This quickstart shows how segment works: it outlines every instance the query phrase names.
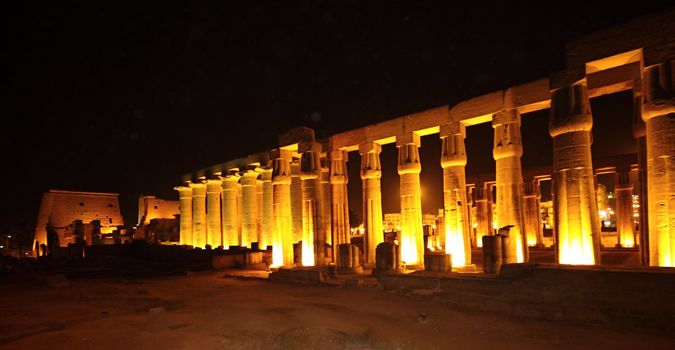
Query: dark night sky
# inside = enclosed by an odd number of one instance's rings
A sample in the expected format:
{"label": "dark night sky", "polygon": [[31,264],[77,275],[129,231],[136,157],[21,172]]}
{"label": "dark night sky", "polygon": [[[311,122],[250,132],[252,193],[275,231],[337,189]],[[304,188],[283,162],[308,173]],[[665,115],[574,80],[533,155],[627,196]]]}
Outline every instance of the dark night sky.
{"label": "dark night sky", "polygon": [[[668,1],[650,1],[639,4],[566,2],[517,3],[393,1],[327,1],[223,2],[214,7],[167,3],[161,7],[113,2],[108,6],[86,2],[65,4],[21,2],[4,11],[7,40],[2,56],[8,62],[3,95],[7,106],[0,140],[4,167],[0,229],[24,226],[32,231],[42,193],[50,188],[120,193],[126,223],[135,225],[138,194],[145,193],[173,199],[181,174],[229,159],[276,146],[277,134],[301,124],[315,129],[320,137],[443,104],[451,104],[483,93],[540,78],[564,67],[563,45],[565,40],[667,7]],[[594,152],[631,152],[633,145],[617,146],[610,141],[616,131],[630,136],[629,122],[618,128],[597,128],[630,117],[630,94],[620,94],[593,100],[596,123]],[[440,185],[440,143],[435,135],[423,138],[423,172],[425,211],[434,212],[440,203]],[[547,137],[547,111],[524,117],[525,164],[550,163],[550,141]],[[468,129],[469,173],[493,170],[491,154],[492,130],[487,124]],[[385,211],[398,209],[394,146],[388,145],[383,152]],[[351,206],[360,211],[358,156],[350,153]]]}

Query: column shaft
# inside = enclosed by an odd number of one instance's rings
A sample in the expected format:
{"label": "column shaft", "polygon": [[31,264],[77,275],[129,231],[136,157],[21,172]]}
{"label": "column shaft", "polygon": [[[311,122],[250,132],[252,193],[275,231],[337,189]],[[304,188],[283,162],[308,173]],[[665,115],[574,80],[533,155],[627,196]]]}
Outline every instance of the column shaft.
{"label": "column shaft", "polygon": [[321,145],[316,143],[311,143],[308,150],[302,153],[301,166],[302,192],[302,210],[303,228],[302,251],[302,264],[305,266],[321,266],[325,265],[325,241],[324,232],[322,226],[323,222],[321,208],[320,159]]}
{"label": "column shaft", "polygon": [[364,263],[371,265],[375,264],[375,254],[377,245],[384,241],[384,235],[382,217],[381,184],[380,180],[381,176],[381,165],[379,155],[381,151],[381,145],[374,143],[360,144],[359,151],[361,155],[361,171],[360,175],[362,180],[363,221],[364,231]]}
{"label": "column shaft", "polygon": [[468,226],[468,218],[466,188],[465,169],[467,158],[464,144],[465,132],[464,126],[459,121],[451,124],[441,126],[440,136],[442,140],[441,165],[443,169],[443,190],[444,196],[445,252],[451,255],[453,266],[462,266],[471,264],[470,233]]}
{"label": "column shaft", "polygon": [[222,181],[219,179],[208,179],[206,185],[207,217],[206,244],[207,244],[214,248],[223,245],[222,239],[221,222],[222,217],[221,214],[221,199],[220,199],[222,188]]}
{"label": "column shaft", "polygon": [[[407,265],[417,268],[422,268],[424,263],[424,239],[423,233],[420,188],[420,178],[421,166],[419,154],[420,140],[418,135],[414,134],[409,134],[397,140],[398,154],[398,173],[400,177],[401,219],[401,236],[399,240],[401,247],[401,261]],[[445,222],[449,221],[447,217]]]}
{"label": "column shaft", "polygon": [[258,241],[257,216],[257,190],[256,186],[257,178],[259,174],[253,170],[249,169],[243,173],[241,180],[242,205],[241,220],[241,246],[251,248],[251,243]]}
{"label": "column shaft", "polygon": [[493,156],[496,162],[497,219],[499,229],[508,225],[512,226],[509,231],[509,245],[506,249],[505,263],[520,263],[527,260],[527,247],[523,227],[522,181],[521,160],[523,150],[520,129],[520,115],[517,110],[507,110],[493,115],[494,141]]}
{"label": "column shaft", "polygon": [[348,179],[346,167],[347,152],[340,150],[333,150],[329,152],[330,166],[330,188],[331,208],[332,244],[334,261],[337,262],[338,254],[337,248],[341,244],[350,243],[349,232],[350,228],[349,221],[348,196],[347,187]]}
{"label": "column shaft", "polygon": [[[273,169],[263,169],[261,174],[263,191],[262,198],[261,220],[262,236],[262,242],[260,245],[260,249],[267,249],[268,246],[273,245],[274,220],[273,211],[273,190],[272,175]],[[290,165],[289,167],[289,177],[290,175]],[[290,202],[289,207],[290,209]]]}
{"label": "column shaft", "polygon": [[204,248],[206,244],[206,185],[203,183],[191,183],[190,186],[193,192],[193,202],[192,206],[193,210],[193,246],[196,247]]}
{"label": "column shaft", "polygon": [[473,194],[476,207],[476,244],[478,247],[482,247],[482,237],[488,235],[493,235],[492,218],[492,204],[490,187],[483,184],[477,184],[474,190]]}
{"label": "column shaft", "polygon": [[291,185],[292,181],[291,168],[291,162],[292,156],[291,151],[281,150],[274,160],[272,178],[273,190],[272,207],[274,220],[273,231],[273,266],[294,265],[293,240],[291,202]]}
{"label": "column shaft", "polygon": [[543,245],[543,240],[542,223],[540,209],[540,198],[541,198],[539,182],[538,180],[531,180],[533,181],[528,181],[523,184],[523,195],[524,217],[524,229],[526,237],[526,242],[528,246],[539,246]]}
{"label": "column shaft", "polygon": [[675,136],[675,82],[675,60],[646,68],[643,77],[643,90],[642,117],[646,125],[647,166],[649,221],[649,243],[650,257],[649,262],[651,266],[658,266],[675,267]]}
{"label": "column shaft", "polygon": [[331,203],[331,196],[330,175],[329,170],[330,162],[327,157],[322,157],[320,161],[321,167],[320,183],[321,189],[320,203],[322,220],[322,224],[324,240],[326,243],[332,245],[332,225],[331,210],[332,212]]}
{"label": "column shaft", "polygon": [[291,200],[292,222],[292,233],[293,241],[296,243],[301,241],[303,236],[303,224],[302,183],[300,175],[300,160],[296,158],[291,161],[291,174],[292,178],[291,187]]}
{"label": "column shaft", "polygon": [[615,187],[616,209],[616,224],[618,236],[618,244],[623,247],[633,247],[635,244],[635,235],[633,221],[633,197],[632,199],[633,186],[630,179],[630,171],[625,172],[617,172],[616,175]]}
{"label": "column shaft", "polygon": [[238,201],[239,183],[240,177],[237,170],[230,170],[230,173],[222,178],[222,218],[223,240],[223,245],[224,249],[229,249],[230,246],[239,246],[239,214]]}
{"label": "column shaft", "polygon": [[[640,93],[641,89],[634,91],[633,132],[637,145],[637,156],[638,162],[637,179],[639,206],[639,222],[638,226],[639,234],[639,243],[640,261],[643,266],[649,266],[649,235],[648,214],[647,165],[646,142],[646,126],[641,116],[642,100]],[[639,80],[634,83],[641,87],[642,82]]]}
{"label": "column shaft", "polygon": [[192,224],[192,188],[188,186],[181,186],[173,188],[179,192],[180,210],[180,233],[179,231],[180,243],[182,245],[193,245]]}
{"label": "column shaft", "polygon": [[554,161],[554,171],[552,184],[554,189],[554,219],[558,262],[562,264],[600,264],[599,245],[599,235],[600,231],[591,154],[591,138],[592,118],[586,85],[577,84],[554,91],[552,97],[549,126],[549,133],[553,137]]}

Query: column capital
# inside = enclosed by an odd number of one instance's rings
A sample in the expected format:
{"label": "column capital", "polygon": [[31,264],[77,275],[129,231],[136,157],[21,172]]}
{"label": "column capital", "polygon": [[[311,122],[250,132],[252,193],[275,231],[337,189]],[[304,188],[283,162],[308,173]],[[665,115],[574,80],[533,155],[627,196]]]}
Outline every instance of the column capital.
{"label": "column capital", "polygon": [[492,124],[494,131],[494,139],[493,158],[497,160],[509,157],[521,157],[523,152],[522,142],[520,130],[520,122],[521,120],[520,113],[514,109],[506,110],[493,115]]}
{"label": "column capital", "polygon": [[183,186],[178,186],[174,187],[174,190],[177,190],[179,193],[179,198],[191,198],[192,196],[192,188],[188,185],[190,184],[187,184]]}
{"label": "column capital", "polygon": [[557,89],[552,92],[549,125],[549,132],[552,138],[566,133],[582,131],[591,131],[593,122],[588,94],[586,85],[582,84],[576,84]]}
{"label": "column capital", "polygon": [[329,180],[331,184],[344,184],[348,183],[348,180],[346,168],[347,152],[340,150],[331,150],[328,154],[330,161],[330,178]]}
{"label": "column capital", "polygon": [[310,147],[302,153],[300,165],[300,169],[301,171],[300,175],[302,180],[316,179],[320,176],[321,170],[320,157],[321,149],[321,145],[317,143],[312,143]]}
{"label": "column capital", "polygon": [[396,146],[399,147],[406,145],[413,144],[418,147],[421,147],[421,140],[419,135],[414,132],[410,132],[402,135],[397,135],[396,138]]}
{"label": "column capital", "polygon": [[464,124],[460,122],[451,122],[451,123],[440,125],[439,130],[439,136],[442,138],[454,135],[461,135],[462,139],[466,138],[466,128]]}
{"label": "column capital", "polygon": [[359,146],[359,153],[362,155],[369,153],[373,153],[380,154],[382,150],[382,146],[379,144],[375,142],[368,142],[360,145]]}
{"label": "column capital", "polygon": [[520,126],[521,121],[521,117],[519,112],[515,109],[507,109],[509,110],[504,110],[493,115],[492,120],[492,127],[495,128],[501,125],[515,123]]}
{"label": "column capital", "polygon": [[420,174],[421,170],[421,165],[419,153],[419,146],[414,143],[409,143],[398,146],[398,165],[397,169],[399,175],[414,173]]}
{"label": "column capital", "polygon": [[642,119],[646,121],[654,117],[669,114],[675,114],[675,60],[666,62],[645,68],[642,81],[642,92],[643,96],[642,103]]}

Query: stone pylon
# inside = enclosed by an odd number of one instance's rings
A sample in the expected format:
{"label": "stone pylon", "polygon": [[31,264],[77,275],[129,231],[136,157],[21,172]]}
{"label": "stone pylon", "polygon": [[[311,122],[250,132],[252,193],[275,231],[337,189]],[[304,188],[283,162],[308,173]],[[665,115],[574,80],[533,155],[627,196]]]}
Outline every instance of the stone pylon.
{"label": "stone pylon", "polygon": [[241,235],[242,239],[241,246],[251,248],[251,243],[258,241],[258,228],[257,179],[259,174],[254,170],[260,165],[256,163],[248,166],[248,169],[242,174],[241,183],[242,202],[241,221]]}
{"label": "stone pylon", "polygon": [[539,180],[534,179],[534,180],[523,182],[523,196],[524,218],[524,230],[526,238],[526,242],[528,246],[543,246],[543,237],[542,222],[540,210],[540,201],[541,197]]}
{"label": "stone pylon", "polygon": [[504,263],[521,263],[527,260],[527,246],[524,234],[522,192],[522,179],[521,160],[523,149],[520,128],[520,115],[517,110],[511,109],[493,115],[492,125],[494,129],[494,141],[493,156],[496,162],[497,221],[499,228],[510,225],[508,245],[504,250],[506,254],[504,258]]}
{"label": "stone pylon", "polygon": [[206,244],[206,184],[201,181],[197,183],[191,183],[190,186],[192,188],[193,198],[193,203],[192,207],[193,211],[193,226],[192,230],[193,236],[193,246],[195,247],[204,248]]}
{"label": "stone pylon", "polygon": [[223,245],[223,249],[229,249],[230,246],[239,246],[239,229],[240,231],[239,221],[238,195],[240,184],[239,185],[240,176],[237,168],[233,169],[230,169],[227,175],[221,177],[222,183],[221,205],[222,209],[221,213],[222,217]]}
{"label": "stone pylon", "polygon": [[549,125],[549,132],[553,140],[554,171],[552,181],[554,196],[554,219],[558,262],[562,264],[582,264],[591,265],[600,263],[599,244],[599,235],[600,231],[591,154],[591,132],[593,121],[586,86],[580,83],[555,90],[552,94]]}
{"label": "stone pylon", "polygon": [[364,263],[371,265],[376,264],[375,255],[377,245],[384,241],[384,235],[382,219],[381,180],[382,169],[379,156],[382,150],[381,145],[372,142],[359,145],[359,152],[361,156],[361,169],[360,176],[362,180],[363,220],[363,225],[365,230],[364,245]]}
{"label": "stone pylon", "polygon": [[643,75],[642,100],[642,117],[646,125],[647,167],[649,219],[649,246],[650,254],[649,265],[656,266],[675,267],[675,95],[675,59],[667,62],[645,68]]}
{"label": "stone pylon", "polygon": [[274,220],[273,229],[273,266],[280,266],[284,265],[289,266],[294,264],[292,221],[291,212],[291,185],[292,181],[291,168],[292,152],[288,150],[278,150],[274,158],[272,177],[273,191],[272,208]]}
{"label": "stone pylon", "polygon": [[401,221],[401,229],[399,241],[401,248],[401,263],[410,266],[420,269],[424,267],[424,239],[422,221],[422,214],[420,181],[421,163],[419,153],[419,148],[421,144],[419,135],[412,133],[397,138],[398,156],[398,173],[400,177]]}
{"label": "stone pylon", "polygon": [[206,180],[207,221],[206,232],[206,244],[214,248],[223,245],[222,239],[221,222],[222,218],[221,211],[221,202],[222,182],[219,174],[217,178]]}
{"label": "stone pylon", "polygon": [[478,247],[482,247],[482,237],[488,235],[493,235],[492,215],[492,201],[490,187],[483,184],[477,184],[473,191],[473,198],[476,208],[476,244]]}
{"label": "stone pylon", "polygon": [[349,207],[348,206],[348,191],[347,187],[348,181],[348,177],[346,165],[347,157],[347,152],[340,150],[331,150],[328,155],[330,162],[330,177],[331,217],[332,233],[333,237],[332,244],[334,261],[337,261],[338,253],[338,246],[341,244],[350,243]]}
{"label": "stone pylon", "polygon": [[180,186],[173,188],[179,192],[180,212],[180,224],[179,241],[181,245],[193,245],[192,224],[192,202],[193,198],[192,189],[189,185],[184,186]]}
{"label": "stone pylon", "polygon": [[300,166],[300,158],[296,158],[294,157],[291,162],[291,173],[292,177],[291,188],[291,200],[292,222],[292,235],[294,243],[301,242],[303,235],[303,217],[302,188],[302,184]]}
{"label": "stone pylon", "polygon": [[302,194],[302,211],[303,227],[302,250],[302,264],[305,266],[323,266],[325,263],[325,241],[324,232],[322,227],[323,221],[321,213],[321,186],[320,181],[321,169],[320,164],[321,144],[312,142],[303,146],[307,148],[302,153],[301,164]]}
{"label": "stone pylon", "polygon": [[259,209],[261,220],[261,243],[259,243],[260,249],[267,249],[268,246],[273,245],[274,220],[273,211],[273,188],[272,177],[273,169],[270,167],[262,167],[257,170],[261,173],[260,177],[262,184],[262,195],[258,197],[261,201]]}
{"label": "stone pylon", "polygon": [[623,247],[631,247],[635,246],[635,234],[633,222],[633,199],[632,201],[633,186],[630,177],[630,170],[626,171],[617,171],[615,185],[616,211],[616,224],[618,236],[618,244]]}
{"label": "stone pylon", "polygon": [[444,211],[445,253],[451,254],[453,266],[471,265],[470,232],[468,225],[468,220],[465,170],[467,159],[464,141],[466,133],[464,125],[458,122],[440,126],[440,137],[442,141],[441,162],[443,173]]}

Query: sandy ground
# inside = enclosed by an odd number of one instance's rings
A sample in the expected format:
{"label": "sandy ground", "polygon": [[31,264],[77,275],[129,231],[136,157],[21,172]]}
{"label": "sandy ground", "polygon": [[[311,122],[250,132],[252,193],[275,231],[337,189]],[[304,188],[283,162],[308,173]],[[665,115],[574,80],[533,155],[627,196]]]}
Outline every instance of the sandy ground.
{"label": "sandy ground", "polygon": [[364,287],[352,288],[284,284],[252,279],[224,278],[222,272],[204,272],[185,276],[127,280],[117,278],[77,280],[53,279],[47,284],[32,282],[6,284],[0,288],[0,349],[501,349],[632,349],[675,349],[675,340],[658,334],[636,333],[617,331],[595,326],[507,318],[484,314],[455,311],[433,301]]}

